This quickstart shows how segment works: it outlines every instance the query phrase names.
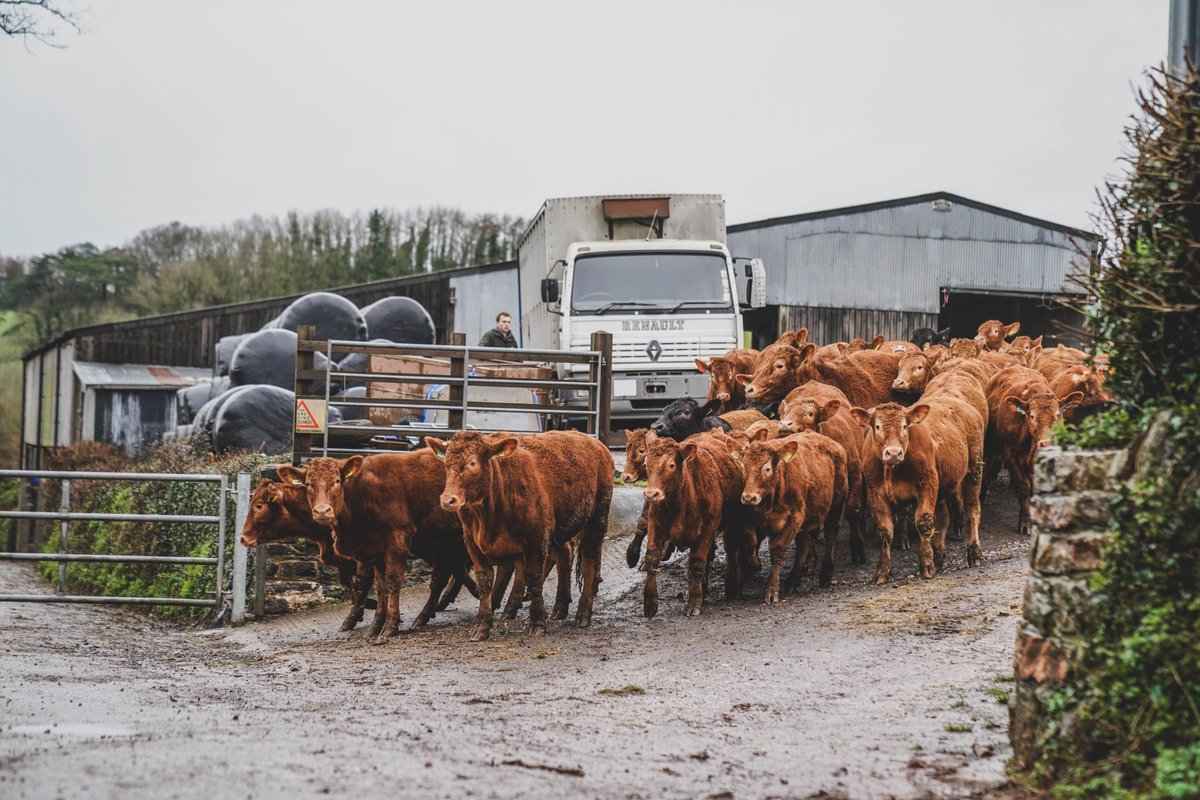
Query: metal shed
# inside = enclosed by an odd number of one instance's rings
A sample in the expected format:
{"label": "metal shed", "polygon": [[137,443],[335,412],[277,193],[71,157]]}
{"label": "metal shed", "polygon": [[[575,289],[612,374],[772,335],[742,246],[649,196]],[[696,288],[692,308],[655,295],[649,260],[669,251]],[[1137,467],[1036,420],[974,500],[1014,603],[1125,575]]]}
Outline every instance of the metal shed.
{"label": "metal shed", "polygon": [[937,193],[733,225],[727,229],[730,251],[762,257],[768,271],[768,310],[750,320],[757,344],[764,344],[779,330],[808,326],[812,340],[823,343],[882,333],[889,338],[906,339],[915,327],[951,327],[953,335],[973,335],[979,322],[993,317],[1022,322],[1022,333],[1064,335],[1055,320],[1078,326],[1080,317],[1060,302],[1081,295],[1072,280],[1081,249],[1097,246],[1096,235],[945,192]]}
{"label": "metal shed", "polygon": [[112,443],[132,454],[162,441],[164,434],[174,431],[176,424],[176,393],[178,389],[211,380],[211,371],[203,368],[170,367],[121,364],[105,364],[75,361],[73,371],[78,382],[78,390],[73,400],[81,404],[75,440],[92,440]]}

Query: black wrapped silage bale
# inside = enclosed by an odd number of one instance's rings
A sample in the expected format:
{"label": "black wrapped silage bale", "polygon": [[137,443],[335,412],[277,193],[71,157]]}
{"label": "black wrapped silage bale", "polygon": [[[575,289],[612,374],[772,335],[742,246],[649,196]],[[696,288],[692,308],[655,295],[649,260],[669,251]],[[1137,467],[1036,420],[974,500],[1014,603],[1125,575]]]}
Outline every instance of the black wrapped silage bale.
{"label": "black wrapped silage bale", "polygon": [[[294,392],[269,385],[253,385],[237,389],[218,412],[213,423],[212,443],[214,452],[221,453],[233,450],[256,451],[271,455],[291,452],[293,445],[293,429],[296,404]],[[332,407],[327,414],[327,423],[336,423],[342,420],[340,412]]]}
{"label": "black wrapped silage bale", "polygon": [[[336,404],[336,398],[331,396],[331,406],[341,414],[342,419],[346,421],[367,419],[367,406],[352,406]],[[366,386],[353,386],[337,394],[336,397],[358,399],[364,399],[368,396]]]}
{"label": "black wrapped silage bale", "polygon": [[221,337],[218,341],[216,351],[216,358],[217,376],[228,376],[232,361],[233,355],[241,341],[246,338],[249,334],[238,334],[234,335]]}
{"label": "black wrapped silage bale", "polygon": [[285,309],[274,322],[275,327],[295,332],[300,325],[316,325],[316,339],[321,340],[335,339],[357,341],[367,340],[368,328],[365,319],[354,303],[339,295],[327,292],[315,292],[300,297]]}
{"label": "black wrapped silage bale", "polygon": [[418,302],[411,298],[399,296],[392,296],[383,298],[363,308],[362,315],[366,322],[369,335],[372,339],[379,338],[398,343],[431,344],[435,343],[436,331],[432,318],[427,310]]}
{"label": "black wrapped silage bale", "polygon": [[267,329],[248,335],[240,344],[232,359],[229,377],[233,386],[242,386],[256,384],[266,384],[289,390],[295,386],[295,358],[297,337],[294,332],[281,329]]}

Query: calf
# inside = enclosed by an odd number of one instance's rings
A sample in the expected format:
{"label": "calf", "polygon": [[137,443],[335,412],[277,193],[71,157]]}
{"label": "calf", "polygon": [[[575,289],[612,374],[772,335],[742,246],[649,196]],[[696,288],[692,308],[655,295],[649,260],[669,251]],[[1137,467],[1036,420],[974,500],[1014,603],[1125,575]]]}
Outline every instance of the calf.
{"label": "calf", "polygon": [[984,348],[979,339],[960,338],[956,338],[951,340],[948,346],[948,357],[965,358],[977,358]]}
{"label": "calf", "polygon": [[989,320],[981,324],[977,331],[976,341],[980,342],[982,349],[997,351],[1001,350],[1005,343],[1005,339],[1016,334],[1020,328],[1020,322],[1015,322],[1007,325],[997,320]]}
{"label": "calf", "polygon": [[714,414],[721,404],[720,400],[711,400],[702,405],[690,398],[684,397],[667,405],[658,419],[650,425],[650,429],[658,436],[681,440],[705,430],[716,429],[726,431],[731,429],[730,424]]}
{"label": "calf", "polygon": [[750,371],[759,351],[752,349],[733,349],[721,356],[713,357],[706,362],[695,358],[695,363],[698,370],[709,375],[709,387],[705,402],[719,399],[720,403],[716,413],[722,413],[739,408],[746,400],[742,386],[736,382],[735,375]]}
{"label": "calf", "polygon": [[729,430],[746,430],[754,425],[768,420],[768,416],[758,409],[752,408],[746,408],[721,414],[719,418],[729,425]]}
{"label": "calf", "polygon": [[1083,398],[1082,392],[1072,391],[1060,400],[1040,372],[1026,367],[1014,366],[998,372],[988,383],[987,396],[989,407],[987,481],[993,480],[1002,463],[1007,467],[1019,502],[1018,528],[1023,534],[1029,531],[1027,500],[1030,495],[1035,452],[1038,448],[1049,444],[1051,428],[1062,415],[1062,408],[1079,403]]}
{"label": "calf", "polygon": [[741,502],[751,508],[750,523],[759,538],[770,538],[771,567],[764,596],[764,604],[773,605],[780,601],[780,573],[789,548],[796,541],[795,560],[782,594],[786,596],[799,586],[801,572],[810,544],[810,537],[823,528],[825,545],[819,579],[820,586],[827,587],[831,583],[837,530],[849,492],[845,450],[829,437],[809,432],[771,441],[754,441],[747,447],[729,444],[730,455],[741,464],[743,483]]}
{"label": "calf", "polygon": [[546,614],[542,595],[544,564],[548,551],[580,536],[578,566],[583,585],[576,613],[576,626],[590,626],[596,590],[600,581],[601,553],[613,488],[613,458],[605,445],[578,432],[552,432],[523,436],[460,431],[448,443],[431,437],[425,441],[445,457],[445,487],[440,499],[443,510],[458,513],[479,586],[480,605],[471,639],[478,642],[488,638],[493,624],[492,565],[521,560],[530,604],[530,635],[546,634]]}
{"label": "calf", "polygon": [[932,579],[943,566],[946,530],[949,518],[964,522],[967,529],[967,564],[976,565],[982,556],[979,538],[979,493],[985,423],[967,402],[945,394],[927,392],[919,403],[908,408],[895,403],[883,404],[872,409],[852,408],[851,415],[868,430],[861,452],[869,506],[873,512],[880,540],[880,552],[874,583],[883,584],[890,580],[893,515],[910,503],[915,503],[915,523],[920,539],[920,577]]}
{"label": "calf", "polygon": [[654,438],[649,441],[647,460],[647,486],[644,492],[648,507],[648,533],[643,568],[646,572],[643,603],[645,617],[654,617],[658,611],[657,575],[665,547],[669,543],[680,549],[689,549],[687,615],[700,615],[706,587],[706,574],[717,532],[723,530],[726,555],[726,597],[731,600],[736,596],[738,560],[748,558],[751,545],[740,498],[742,490],[741,471],[726,451],[719,433],[695,438],[682,443],[666,438]]}
{"label": "calf", "polygon": [[[432,565],[435,582],[444,583],[452,574],[466,585],[474,587],[464,570],[467,555],[458,518],[440,509],[438,500],[445,478],[445,469],[433,450],[425,448],[411,453],[390,453],[337,459],[322,457],[312,459],[302,471],[289,466],[279,468],[280,477],[305,484],[313,520],[331,528],[336,553],[345,557],[379,565],[376,587],[386,608],[371,630],[377,644],[399,633],[399,595],[411,556],[421,557]],[[428,604],[415,623],[424,625]]]}
{"label": "calf", "polygon": [[813,382],[796,389],[781,403],[779,429],[784,435],[813,431],[827,436],[839,444],[845,450],[847,465],[848,495],[845,507],[845,516],[849,524],[852,563],[865,563],[864,530],[864,491],[861,466],[862,431],[849,412],[851,405],[843,393],[833,387]]}
{"label": "calf", "polygon": [[374,566],[369,563],[361,563],[338,555],[334,550],[332,533],[330,527],[314,522],[304,487],[262,479],[251,496],[249,509],[240,537],[242,544],[247,547],[297,539],[308,539],[317,545],[321,562],[337,569],[339,581],[351,595],[351,609],[341,625],[340,631],[351,631],[363,617],[364,609],[372,602],[367,599],[374,577]]}
{"label": "calf", "polygon": [[949,343],[950,339],[950,329],[949,327],[939,331],[929,328],[919,328],[912,331],[909,341],[915,345],[920,349],[924,350],[931,345],[945,345]]}

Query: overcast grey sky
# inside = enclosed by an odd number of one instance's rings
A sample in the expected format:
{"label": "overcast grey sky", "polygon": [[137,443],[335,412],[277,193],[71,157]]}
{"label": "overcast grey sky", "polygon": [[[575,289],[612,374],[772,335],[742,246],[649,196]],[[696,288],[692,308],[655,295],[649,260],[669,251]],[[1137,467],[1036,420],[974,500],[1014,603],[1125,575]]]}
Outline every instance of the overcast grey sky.
{"label": "overcast grey sky", "polygon": [[1168,0],[834,0],[823,2],[418,2],[281,0],[89,0],[60,0],[84,11],[88,32],[64,35],[65,51],[0,39],[0,255],[29,256],[80,242],[119,246],[145,228],[174,221],[210,227],[258,214],[442,205],[529,217],[546,197],[621,192],[715,192],[725,195],[730,224],[942,190],[1064,224],[1087,227],[1097,188],[1116,168],[1125,124],[1146,70],[1166,58]]}

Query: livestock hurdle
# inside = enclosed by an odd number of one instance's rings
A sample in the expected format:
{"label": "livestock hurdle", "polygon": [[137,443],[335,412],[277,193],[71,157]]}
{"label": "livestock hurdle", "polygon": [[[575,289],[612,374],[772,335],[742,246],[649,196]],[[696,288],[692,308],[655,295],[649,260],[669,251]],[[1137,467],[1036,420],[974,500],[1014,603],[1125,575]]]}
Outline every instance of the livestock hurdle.
{"label": "livestock hurdle", "polygon": [[[0,470],[0,478],[60,480],[60,502],[58,511],[0,511],[0,518],[59,521],[59,545],[57,553],[0,552],[0,560],[59,563],[55,594],[0,594],[0,602],[69,603],[211,607],[220,613],[229,599],[235,612],[240,608],[244,619],[245,597],[245,548],[235,542],[235,560],[242,563],[242,579],[234,579],[230,593],[224,591],[227,498],[230,492],[229,480],[226,475],[32,470]],[[131,597],[67,594],[66,568],[68,564],[80,562],[178,564],[214,566],[216,574],[214,595],[210,598],[155,597]],[[77,521],[188,523],[216,525],[217,552],[215,557],[118,554],[71,553],[69,547],[69,524]],[[216,514],[204,515],[79,512],[71,510],[71,482],[86,480],[210,483],[218,486]],[[239,482],[238,509],[239,518],[244,518],[248,502],[249,476]]]}
{"label": "livestock hurdle", "polygon": [[[438,345],[391,344],[315,339],[315,326],[298,327],[295,389],[297,412],[294,429],[293,464],[298,466],[314,455],[343,455],[405,449],[425,434],[445,435],[469,427],[483,431],[503,430],[464,424],[472,412],[528,414],[543,420],[585,419],[586,432],[607,444],[610,424],[612,371],[612,334],[600,331],[592,335],[591,350],[573,351],[470,347],[464,344]],[[446,426],[331,423],[310,416],[324,417],[331,405],[379,410],[446,411]],[[388,357],[404,362],[437,360],[445,369],[435,374],[424,374],[413,369],[406,371],[340,372],[333,368],[335,353]],[[558,404],[482,400],[472,394],[489,388],[517,388],[530,390],[540,397],[553,393],[585,396],[578,402]],[[575,377],[567,367],[567,377],[551,378],[477,374],[477,369],[498,366],[501,374],[505,363],[518,367],[531,365],[585,365],[587,373]],[[382,396],[373,389],[387,385],[447,386],[447,398]],[[339,380],[366,381],[371,388],[365,398],[333,397],[331,387]],[[325,355],[329,369],[315,369],[315,353]]]}

